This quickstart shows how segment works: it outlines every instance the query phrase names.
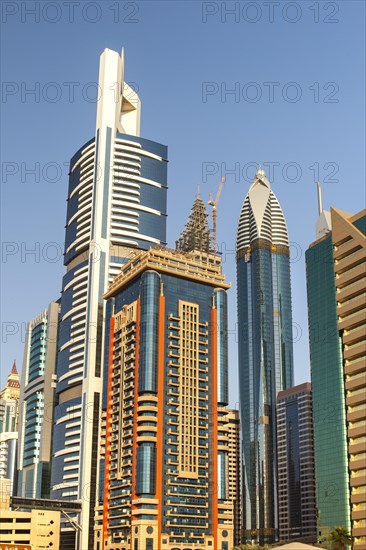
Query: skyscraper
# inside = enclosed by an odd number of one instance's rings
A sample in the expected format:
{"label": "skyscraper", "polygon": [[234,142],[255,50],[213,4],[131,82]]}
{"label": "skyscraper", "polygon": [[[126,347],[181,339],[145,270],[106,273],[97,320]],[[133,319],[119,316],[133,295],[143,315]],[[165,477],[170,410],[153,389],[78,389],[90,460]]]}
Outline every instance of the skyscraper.
{"label": "skyscraper", "polygon": [[279,537],[281,541],[289,541],[293,540],[311,543],[317,542],[317,528],[313,436],[313,425],[311,387],[311,383],[305,383],[279,392],[277,399],[277,441],[278,451]]}
{"label": "skyscraper", "polygon": [[314,410],[314,432],[319,538],[326,538],[329,532],[339,525],[352,530],[355,550],[366,549],[366,477],[365,473],[366,403],[366,278],[365,273],[366,259],[366,210],[353,215],[332,207],[331,213],[323,211],[320,186],[318,184],[319,216],[317,227],[317,240],[311,244],[306,254],[309,327]]}
{"label": "skyscraper", "polygon": [[318,186],[319,200],[319,216],[316,229],[317,240],[311,244],[306,253],[307,292],[313,409],[314,448],[316,483],[316,493],[318,524],[318,540],[326,540],[330,532],[338,525],[350,530],[350,508],[345,391],[343,364],[342,342],[338,330],[337,301],[330,213],[322,210],[320,190]]}
{"label": "skyscraper", "polygon": [[191,249],[185,240],[185,250],[174,251],[159,247],[137,254],[114,280],[106,295],[110,306],[110,354],[106,432],[104,516],[101,548],[171,550],[175,548],[230,550],[233,545],[233,505],[230,499],[228,477],[229,459],[228,412],[227,303],[226,291],[230,286],[222,273],[221,259],[205,250],[207,243],[200,238],[207,228],[207,213],[202,217],[201,200],[196,199],[188,226],[196,232],[190,243],[195,247],[200,241],[204,250]]}
{"label": "skyscraper", "polygon": [[278,532],[277,480],[276,433],[276,399],[278,392],[293,385],[293,351],[289,243],[286,223],[282,210],[263,170],[259,169],[245,199],[241,210],[237,233],[237,277],[239,344],[239,384],[244,466],[244,513],[247,538],[258,539],[262,543],[270,543],[277,539]]}
{"label": "skyscraper", "polygon": [[19,403],[20,391],[19,375],[14,361],[11,371],[8,376],[6,384],[0,393],[0,479],[6,479],[10,480],[10,491],[11,495],[16,494],[17,488],[17,464],[18,432]]}
{"label": "skyscraper", "polygon": [[[61,304],[57,367],[57,394],[58,404],[55,411],[51,481],[51,498],[81,499],[84,503],[80,519],[81,529],[76,548],[93,548],[93,520],[97,486],[99,429],[104,367],[108,359],[104,341],[105,306],[103,296],[113,278],[134,251],[166,243],[167,147],[140,137],[140,99],[124,80],[124,57],[106,48],[101,56],[99,75],[100,98],[97,106],[96,135],[82,146],[71,159],[67,211],[64,261],[67,271],[63,281]],[[63,524],[62,544],[65,549],[68,532],[71,548],[74,543],[74,530]]]}
{"label": "skyscraper", "polygon": [[238,410],[229,410],[228,419],[228,431],[229,445],[228,468],[228,485],[229,497],[233,504],[233,511],[234,529],[233,542],[235,546],[240,546],[242,535],[242,492],[241,487],[242,475],[242,464],[240,438],[240,415]]}
{"label": "skyscraper", "polygon": [[18,479],[18,496],[37,498],[49,498],[53,420],[55,401],[56,375],[56,358],[58,327],[59,303],[51,302],[48,307],[35,318],[28,323],[23,360],[21,392],[19,410],[20,420],[19,424]]}
{"label": "skyscraper", "polygon": [[348,449],[351,493],[351,513],[353,544],[353,550],[366,550],[366,209],[354,215],[352,215],[332,207],[331,212],[333,246],[338,323],[338,331],[342,339],[346,397]]}

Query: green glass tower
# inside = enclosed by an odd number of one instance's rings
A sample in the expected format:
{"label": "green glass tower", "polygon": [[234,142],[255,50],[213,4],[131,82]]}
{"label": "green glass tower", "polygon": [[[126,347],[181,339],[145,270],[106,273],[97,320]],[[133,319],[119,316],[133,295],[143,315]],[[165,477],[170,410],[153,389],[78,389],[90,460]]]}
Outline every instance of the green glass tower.
{"label": "green glass tower", "polygon": [[[306,254],[307,290],[312,390],[313,394],[313,413],[316,492],[318,523],[318,540],[326,540],[330,531],[337,526],[342,526],[350,530],[350,504],[348,470],[345,392],[343,373],[342,344],[338,331],[337,304],[336,294],[332,238],[329,227],[317,232],[318,240],[311,244]],[[319,215],[325,220],[326,213],[322,211]]]}

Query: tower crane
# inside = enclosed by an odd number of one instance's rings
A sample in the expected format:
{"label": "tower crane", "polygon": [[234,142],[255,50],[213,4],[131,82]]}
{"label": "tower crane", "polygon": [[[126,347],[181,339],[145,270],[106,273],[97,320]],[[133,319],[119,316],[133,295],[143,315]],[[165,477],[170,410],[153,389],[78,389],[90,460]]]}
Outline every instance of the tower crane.
{"label": "tower crane", "polygon": [[218,191],[215,200],[215,202],[210,192],[209,197],[208,205],[212,206],[213,231],[214,239],[214,253],[216,256],[217,246],[217,206],[225,180],[225,176],[222,176]]}

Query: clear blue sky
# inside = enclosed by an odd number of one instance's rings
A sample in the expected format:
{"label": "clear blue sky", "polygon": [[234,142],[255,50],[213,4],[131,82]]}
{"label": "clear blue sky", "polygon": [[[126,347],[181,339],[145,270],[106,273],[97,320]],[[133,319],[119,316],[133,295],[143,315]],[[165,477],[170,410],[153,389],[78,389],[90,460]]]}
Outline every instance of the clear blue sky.
{"label": "clear blue sky", "polygon": [[[236,296],[235,281],[235,243],[237,219],[257,163],[273,166],[272,186],[286,215],[293,254],[292,270],[293,320],[299,328],[295,349],[295,383],[310,379],[308,342],[304,251],[314,239],[317,214],[315,178],[322,179],[324,208],[333,205],[353,213],[365,207],[365,7],[364,1],[330,2],[153,2],[78,2],[74,3],[56,2],[3,2],[2,7],[2,133],[2,352],[1,357],[2,385],[14,359],[21,366],[25,324],[59,295],[64,268],[61,255],[66,215],[67,165],[74,152],[94,134],[96,105],[94,98],[100,52],[107,47],[118,51],[125,47],[126,79],[137,89],[142,101],[142,136],[169,145],[169,201],[168,240],[171,247],[185,222],[200,180],[203,198],[217,191],[222,169],[228,179],[218,206],[218,239],[224,250],[224,271],[233,283],[229,303],[231,405],[237,402]],[[25,93],[34,88],[37,95]],[[36,15],[26,12],[34,7]],[[35,248],[34,255],[25,252]],[[37,174],[26,173],[33,168]]]}

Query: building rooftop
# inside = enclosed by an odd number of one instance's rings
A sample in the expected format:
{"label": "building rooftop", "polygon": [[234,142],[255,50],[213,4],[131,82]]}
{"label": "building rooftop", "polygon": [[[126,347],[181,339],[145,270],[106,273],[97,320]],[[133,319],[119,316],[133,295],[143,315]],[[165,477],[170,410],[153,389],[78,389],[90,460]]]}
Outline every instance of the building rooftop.
{"label": "building rooftop", "polygon": [[289,247],[288,233],[285,218],[280,205],[274,193],[271,189],[270,184],[263,169],[260,168],[256,173],[254,180],[249,189],[242,206],[237,231],[237,252],[247,250],[256,240],[260,239],[274,245],[285,247]]}
{"label": "building rooftop", "polygon": [[6,385],[4,387],[0,392],[0,398],[8,398],[12,397],[15,398],[19,397],[20,389],[19,375],[16,367],[16,363],[14,359],[12,368],[8,376]]}
{"label": "building rooftop", "polygon": [[126,264],[122,267],[121,271],[114,279],[104,297],[107,299],[118,294],[121,287],[131,282],[143,272],[147,270],[152,270],[162,273],[211,285],[218,288],[229,289],[232,285],[225,281],[225,275],[222,274],[221,257],[216,255],[205,253],[199,250],[195,250],[188,252],[173,250],[163,247],[158,246],[146,251],[139,252]]}
{"label": "building rooftop", "polygon": [[306,382],[299,385],[288,388],[279,392],[277,397],[277,401],[278,401],[285,398],[289,396],[294,396],[302,392],[309,393],[311,393],[311,384],[310,382]]}

